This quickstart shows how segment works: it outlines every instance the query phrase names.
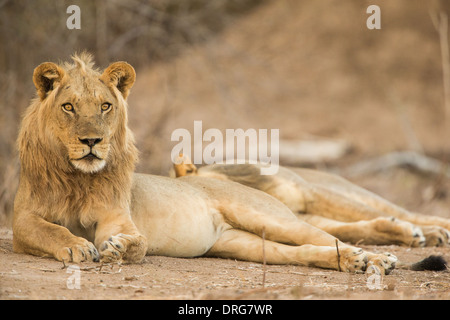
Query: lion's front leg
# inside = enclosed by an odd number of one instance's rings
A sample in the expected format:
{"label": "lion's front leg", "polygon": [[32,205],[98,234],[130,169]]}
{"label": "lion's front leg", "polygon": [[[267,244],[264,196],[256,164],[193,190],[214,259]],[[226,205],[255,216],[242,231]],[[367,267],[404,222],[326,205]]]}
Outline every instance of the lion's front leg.
{"label": "lion's front leg", "polygon": [[127,263],[137,263],[141,262],[145,255],[147,250],[147,241],[145,237],[139,233],[129,214],[126,212],[120,212],[116,213],[109,213],[102,215],[104,218],[98,221],[97,224],[95,239],[95,243],[100,252],[101,261],[106,262],[123,261]]}
{"label": "lion's front leg", "polygon": [[73,235],[67,228],[47,221],[40,216],[30,213],[16,211],[13,224],[13,248],[15,252],[23,253],[27,253],[39,256],[50,256],[60,261],[67,262],[99,261],[99,254],[93,243],[83,238]]}

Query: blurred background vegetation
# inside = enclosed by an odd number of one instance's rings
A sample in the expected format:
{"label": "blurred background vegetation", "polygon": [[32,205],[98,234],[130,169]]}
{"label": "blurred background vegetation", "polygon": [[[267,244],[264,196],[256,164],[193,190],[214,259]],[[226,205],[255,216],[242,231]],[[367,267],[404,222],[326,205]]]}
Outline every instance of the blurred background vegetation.
{"label": "blurred background vegetation", "polygon": [[[450,110],[446,110],[442,40],[449,37],[438,32],[437,26],[450,11],[450,1],[398,0],[154,0],[65,1],[42,0],[0,0],[0,223],[10,216],[14,194],[17,187],[19,168],[15,143],[21,115],[34,95],[34,88],[31,78],[34,67],[45,61],[65,61],[76,51],[88,50],[94,54],[98,66],[103,68],[113,61],[126,60],[137,69],[138,79],[130,97],[130,125],[136,136],[141,155],[139,171],[165,175],[170,166],[171,132],[180,127],[192,130],[194,120],[202,120],[205,128],[279,128],[282,140],[299,139],[312,136],[344,140],[352,146],[352,152],[336,163],[318,163],[316,167],[342,167],[368,157],[399,150],[412,150],[448,162]],[[430,176],[414,179],[404,173],[385,173],[374,180],[370,177],[356,181],[403,205],[444,215],[449,210],[439,209],[448,205],[446,191],[448,180]],[[81,30],[66,29],[67,7],[74,4],[81,8]],[[377,4],[381,9],[381,30],[367,30],[367,6]],[[439,181],[440,197],[422,196]],[[385,186],[391,180],[391,191]]]}
{"label": "blurred background vegetation", "polygon": [[[0,176],[4,178],[0,183],[0,219],[11,212],[12,199],[18,182],[18,167],[15,141],[21,116],[29,101],[34,95],[34,87],[31,80],[34,67],[45,61],[65,61],[75,52],[88,51],[95,54],[97,66],[105,67],[111,62],[119,60],[127,61],[137,68],[163,61],[168,61],[178,55],[185,48],[208,40],[237,18],[263,2],[263,0],[159,0],[141,1],[137,0],[79,1],[25,0],[2,0],[0,4],[0,129]],[[74,4],[81,8],[81,30],[69,30],[66,26],[66,21],[70,15],[66,13],[67,7]]]}

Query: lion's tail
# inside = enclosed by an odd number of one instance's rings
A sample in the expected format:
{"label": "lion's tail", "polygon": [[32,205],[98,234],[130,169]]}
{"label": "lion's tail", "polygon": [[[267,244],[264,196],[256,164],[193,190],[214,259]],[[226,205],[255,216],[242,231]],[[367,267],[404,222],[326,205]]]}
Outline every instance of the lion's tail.
{"label": "lion's tail", "polygon": [[432,255],[418,262],[413,263],[409,263],[398,261],[396,264],[396,268],[417,271],[423,271],[427,270],[432,271],[442,271],[447,269],[447,263],[445,259],[441,256]]}

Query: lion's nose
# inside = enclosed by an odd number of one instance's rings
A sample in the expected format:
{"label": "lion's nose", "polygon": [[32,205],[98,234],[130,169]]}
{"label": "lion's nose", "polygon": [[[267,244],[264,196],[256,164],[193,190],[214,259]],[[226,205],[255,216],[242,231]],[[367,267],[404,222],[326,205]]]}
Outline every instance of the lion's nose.
{"label": "lion's nose", "polygon": [[83,139],[79,138],[79,141],[84,144],[89,145],[87,146],[92,147],[96,145],[97,144],[102,141],[102,138],[89,138]]}

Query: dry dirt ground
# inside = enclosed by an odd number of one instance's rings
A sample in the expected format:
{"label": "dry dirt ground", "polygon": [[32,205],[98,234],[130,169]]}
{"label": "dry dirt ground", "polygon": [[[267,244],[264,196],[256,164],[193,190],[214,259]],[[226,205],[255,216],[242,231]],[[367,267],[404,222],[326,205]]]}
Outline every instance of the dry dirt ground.
{"label": "dry dirt ground", "polygon": [[[49,258],[42,258],[21,254],[17,254],[12,251],[12,232],[10,227],[0,227],[0,299],[173,299],[300,299],[304,300],[321,299],[428,299],[439,300],[450,299],[450,271],[434,272],[429,271],[419,272],[395,269],[390,275],[379,278],[369,274],[350,274],[329,270],[296,266],[263,265],[249,262],[208,258],[198,258],[186,259],[157,256],[147,256],[142,264],[134,265],[107,265],[100,267],[100,263],[83,263],[79,265],[68,265],[64,270],[62,263]],[[433,200],[428,199],[427,192],[436,183],[436,178],[423,176],[405,169],[393,169],[377,174],[359,178],[353,181],[404,207],[426,213],[431,213],[444,217],[449,217],[450,198],[444,191],[450,189],[450,180],[441,184],[442,194]],[[364,249],[376,252],[391,252],[401,260],[408,262],[418,261],[430,255],[442,255],[450,263],[450,248],[411,248],[395,246],[369,246],[359,245]]]}
{"label": "dry dirt ground", "polygon": [[[63,264],[52,259],[13,253],[12,248],[12,237],[10,229],[2,229],[0,236],[0,299],[180,299],[374,299],[450,299],[450,272],[417,272],[406,270],[395,270],[389,275],[379,279],[373,275],[340,273],[336,271],[296,266],[264,265],[241,261],[207,258],[182,259],[157,256],[147,256],[142,264],[134,265],[107,265],[100,267],[100,263],[84,263],[63,268]],[[403,248],[395,246],[362,246],[362,248],[377,252],[389,251],[405,261],[417,261],[430,254],[443,255],[450,259],[449,249],[437,248]]]}

